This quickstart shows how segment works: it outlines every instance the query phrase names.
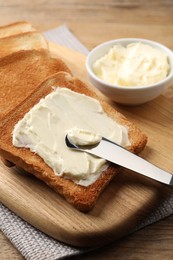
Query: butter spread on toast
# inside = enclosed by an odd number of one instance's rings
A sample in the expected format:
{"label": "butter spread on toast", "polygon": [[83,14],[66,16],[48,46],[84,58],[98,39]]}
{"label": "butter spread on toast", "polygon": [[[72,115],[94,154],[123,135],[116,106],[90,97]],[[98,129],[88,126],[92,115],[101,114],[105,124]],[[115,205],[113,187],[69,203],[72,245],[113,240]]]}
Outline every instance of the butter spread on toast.
{"label": "butter spread on toast", "polygon": [[79,127],[75,127],[71,129],[67,132],[68,139],[74,144],[81,146],[93,145],[98,144],[101,140],[101,136],[98,134],[94,132],[89,131],[85,129],[77,128]]}
{"label": "butter spread on toast", "polygon": [[33,152],[39,155],[53,170],[55,174],[72,180],[80,185],[87,186],[94,182],[108,166],[107,162],[103,159],[95,157],[86,153],[82,153],[78,151],[73,151],[66,147],[65,142],[65,137],[69,130],[77,127],[77,128],[96,133],[109,139],[123,146],[131,145],[128,136],[128,128],[119,124],[105,113],[98,100],[85,95],[75,92],[67,88],[57,87],[44,98],[41,99],[15,126],[13,133],[13,146],[29,148]]}

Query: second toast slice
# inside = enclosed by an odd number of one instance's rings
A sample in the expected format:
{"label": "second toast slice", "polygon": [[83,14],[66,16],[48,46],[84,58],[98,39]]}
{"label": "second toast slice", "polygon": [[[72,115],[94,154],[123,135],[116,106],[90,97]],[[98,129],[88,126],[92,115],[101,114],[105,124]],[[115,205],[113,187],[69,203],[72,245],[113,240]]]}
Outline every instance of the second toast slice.
{"label": "second toast slice", "polygon": [[10,111],[23,101],[28,96],[29,96],[32,91],[37,88],[38,84],[39,84],[47,77],[57,72],[62,71],[71,72],[66,65],[62,60],[57,58],[55,59],[50,57],[50,54],[48,50],[28,50],[26,51],[21,51],[11,54],[0,59],[0,119],[6,115]]}

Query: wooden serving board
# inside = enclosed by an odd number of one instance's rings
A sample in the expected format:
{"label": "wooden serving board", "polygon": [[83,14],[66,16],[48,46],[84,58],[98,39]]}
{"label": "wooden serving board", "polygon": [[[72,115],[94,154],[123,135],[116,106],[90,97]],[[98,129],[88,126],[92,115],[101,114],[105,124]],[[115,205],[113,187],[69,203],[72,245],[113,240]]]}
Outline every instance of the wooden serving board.
{"label": "wooden serving board", "polygon": [[[88,213],[82,213],[76,210],[57,194],[42,182],[37,179],[33,176],[19,172],[16,168],[7,168],[0,161],[0,198],[1,202],[18,215],[32,225],[47,234],[59,240],[72,245],[81,246],[93,246],[106,244],[127,234],[165,200],[170,196],[173,192],[169,187],[143,177],[129,170],[122,169],[102,194],[93,210]],[[117,109],[134,122],[147,134],[149,139],[148,144],[141,156],[168,171],[173,172],[172,152],[173,142],[172,134],[173,130],[173,107],[171,101],[162,96],[157,99],[147,104],[135,107],[125,107],[112,104]],[[58,45],[50,44],[51,51],[53,56],[58,55],[64,60],[71,70],[74,75],[87,82],[89,82],[85,68],[85,56],[74,51]]]}

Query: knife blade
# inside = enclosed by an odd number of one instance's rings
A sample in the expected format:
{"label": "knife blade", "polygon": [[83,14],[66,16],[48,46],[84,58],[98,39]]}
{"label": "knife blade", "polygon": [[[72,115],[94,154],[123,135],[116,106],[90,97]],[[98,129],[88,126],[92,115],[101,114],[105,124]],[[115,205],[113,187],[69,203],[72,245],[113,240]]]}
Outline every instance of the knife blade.
{"label": "knife blade", "polygon": [[121,146],[103,137],[99,143],[93,146],[89,146],[81,147],[74,144],[68,139],[68,136],[66,136],[65,139],[66,144],[69,148],[88,153],[105,159],[106,160],[134,171],[135,172],[143,175],[157,181],[168,185],[173,186],[173,176],[172,174],[167,172],[151,163],[127,150]]}

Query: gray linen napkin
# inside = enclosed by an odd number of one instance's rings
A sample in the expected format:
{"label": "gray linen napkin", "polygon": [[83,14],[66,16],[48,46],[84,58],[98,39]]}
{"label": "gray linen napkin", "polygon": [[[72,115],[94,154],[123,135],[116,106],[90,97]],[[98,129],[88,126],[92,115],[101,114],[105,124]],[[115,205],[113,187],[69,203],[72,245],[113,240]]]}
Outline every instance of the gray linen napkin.
{"label": "gray linen napkin", "polygon": [[[66,245],[50,237],[36,229],[16,215],[7,208],[4,205],[0,204],[0,227],[1,231],[5,234],[12,243],[21,253],[26,259],[31,260],[52,260],[63,259],[69,256],[73,256],[77,255],[82,254],[89,251],[94,250],[94,248],[79,248]],[[89,52],[68,29],[66,26],[62,26],[44,33],[45,37],[50,41],[63,45],[67,47],[72,48],[82,53],[86,54]],[[173,212],[173,194],[169,199],[164,202],[156,211],[151,213],[140,225],[135,228],[132,232],[136,231],[148,225],[164,218],[172,214]]]}
{"label": "gray linen napkin", "polygon": [[68,48],[73,49],[86,55],[87,55],[89,51],[88,50],[84,45],[82,45],[80,41],[68,30],[67,26],[63,25],[59,27],[45,32],[43,33],[44,35],[47,39],[48,40],[55,43],[59,44]]}

